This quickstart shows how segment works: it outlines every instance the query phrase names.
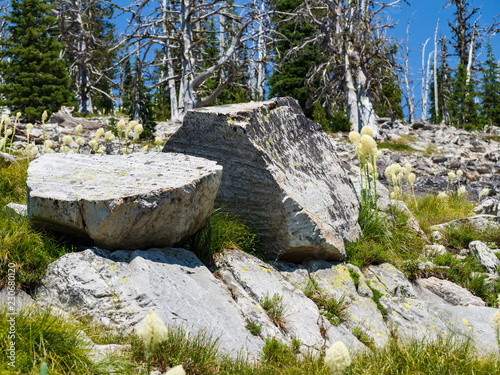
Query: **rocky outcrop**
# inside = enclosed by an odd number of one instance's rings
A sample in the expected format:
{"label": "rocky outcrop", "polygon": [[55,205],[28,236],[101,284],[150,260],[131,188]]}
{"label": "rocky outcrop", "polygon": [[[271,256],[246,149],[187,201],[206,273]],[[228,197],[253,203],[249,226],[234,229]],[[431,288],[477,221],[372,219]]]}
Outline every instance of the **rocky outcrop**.
{"label": "rocky outcrop", "polygon": [[[342,341],[348,346],[354,349],[359,349],[364,346],[343,326],[333,326],[326,318],[321,315],[315,303],[304,295],[303,290],[300,285],[295,285],[286,280],[275,268],[254,257],[237,250],[231,250],[224,253],[218,262],[220,277],[236,297],[237,302],[247,319],[259,323],[263,329],[263,337],[275,337],[287,342],[294,338],[299,339],[306,347],[318,349],[328,347],[335,341]],[[282,307],[281,323],[277,324],[267,315],[262,306],[264,300],[274,298]]]}
{"label": "rocky outcrop", "polygon": [[167,152],[179,152],[215,160],[224,167],[224,174],[216,202],[249,222],[258,231],[266,249],[272,257],[279,257],[286,260],[300,261],[306,258],[341,260],[345,255],[343,240],[353,241],[360,235],[360,229],[357,223],[358,203],[346,173],[337,157],[333,143],[318,124],[306,119],[294,98],[279,98],[264,102],[202,108],[188,112],[181,127],[167,142],[163,150]]}
{"label": "rocky outcrop", "polygon": [[157,246],[172,246],[200,229],[206,224],[212,210],[216,193],[221,179],[222,167],[209,160],[178,154],[138,154],[122,155],[47,154],[32,162],[28,170],[27,186],[28,190],[28,215],[34,224],[80,239],[91,240],[100,247],[108,249],[144,249]]}
{"label": "rocky outcrop", "polygon": [[204,331],[219,339],[221,348],[235,355],[241,350],[252,356],[256,357],[263,345],[262,339],[251,334],[245,327],[247,323],[233,299],[231,294],[191,252],[182,249],[164,248],[145,251],[116,251],[112,253],[100,250],[89,250],[65,255],[50,265],[37,291],[37,301],[43,305],[51,304],[83,314],[87,314],[100,323],[130,330],[141,322],[151,308],[170,326],[182,326],[189,332]]}
{"label": "rocky outcrop", "polygon": [[439,279],[435,277],[417,279],[416,282],[419,286],[428,290],[440,297],[450,304],[457,306],[486,306],[485,302],[473,295],[467,290],[447,280]]}
{"label": "rocky outcrop", "polygon": [[498,270],[500,266],[500,261],[498,257],[492,252],[488,246],[480,241],[473,241],[469,243],[469,248],[473,256],[477,258],[486,271],[491,274],[496,275]]}

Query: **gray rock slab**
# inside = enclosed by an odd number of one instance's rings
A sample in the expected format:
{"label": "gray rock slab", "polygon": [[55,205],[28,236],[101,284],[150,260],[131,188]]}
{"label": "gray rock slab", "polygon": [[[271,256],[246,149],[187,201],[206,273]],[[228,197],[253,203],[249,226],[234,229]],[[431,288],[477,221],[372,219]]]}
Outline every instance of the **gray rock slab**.
{"label": "gray rock slab", "polygon": [[236,355],[240,350],[255,358],[264,344],[259,337],[251,335],[245,327],[246,322],[228,290],[224,286],[191,252],[183,249],[163,248],[144,251],[136,251],[122,250],[111,253],[103,250],[86,250],[82,252],[67,254],[49,265],[47,272],[37,290],[37,302],[43,305],[53,305],[82,314],[91,315],[97,322],[130,330],[138,325],[151,308],[169,326],[182,326],[189,332],[195,333],[204,331],[219,339],[219,344],[224,351]]}
{"label": "gray rock slab", "polygon": [[478,215],[467,218],[459,219],[451,221],[446,223],[440,224],[430,227],[430,232],[437,231],[444,233],[449,227],[458,227],[461,225],[470,225],[475,228],[479,230],[500,230],[500,217],[495,215],[491,215],[481,214],[483,215]]}
{"label": "gray rock slab", "polygon": [[[244,294],[245,298],[253,300],[253,308],[259,315],[254,314],[253,319],[257,319],[265,328],[264,333],[271,334],[274,330],[267,328],[272,324],[260,304],[263,298],[271,298],[276,295],[281,297],[284,310],[284,320],[285,330],[281,330],[281,336],[285,341],[290,340],[294,337],[300,340],[306,347],[321,350],[338,340],[342,341],[349,347],[358,349],[364,346],[357,339],[344,328],[332,326],[319,312],[318,308],[314,302],[305,296],[300,286],[292,284],[285,279],[277,269],[252,256],[237,250],[229,250],[224,253],[217,263],[220,268],[221,277],[225,281],[230,280],[229,287],[237,291],[237,295]],[[246,308],[242,313],[248,317],[250,309]],[[328,333],[322,336],[322,331]]]}
{"label": "gray rock slab", "polygon": [[1,152],[0,153],[0,166],[5,167],[7,167],[13,165],[18,165],[18,163],[15,158],[15,157],[7,153]]}
{"label": "gray rock slab", "polygon": [[9,313],[13,313],[18,312],[23,309],[27,307],[31,307],[35,305],[35,303],[31,296],[25,292],[21,290],[16,291],[10,290],[6,287],[0,291],[0,306],[6,308]]}
{"label": "gray rock slab", "polygon": [[212,210],[223,168],[212,161],[187,155],[160,153],[135,153],[128,155],[53,154],[45,155],[33,161],[28,170],[27,186],[28,192],[28,214],[34,224],[78,238],[93,240],[97,246],[108,249],[146,249],[152,247],[172,246],[205,226]]}
{"label": "gray rock slab", "polygon": [[22,216],[26,216],[27,214],[27,205],[20,204],[14,203],[8,203],[4,208],[4,209],[12,214],[20,215]]}
{"label": "gray rock slab", "polygon": [[166,142],[163,152],[179,152],[215,160],[225,168],[216,202],[249,222],[259,233],[271,257],[297,262],[307,258],[337,260],[345,258],[344,239],[354,241],[361,233],[357,220],[359,208],[356,197],[346,172],[337,156],[333,142],[324,132],[319,125],[307,119],[303,114],[297,101],[291,98],[279,98],[268,101],[197,109],[188,112],[180,129]]}
{"label": "gray rock slab", "polygon": [[480,241],[473,241],[469,243],[469,248],[474,257],[475,257],[479,260],[486,271],[491,274],[497,274],[498,269],[500,266],[500,261],[498,258],[488,246]]}
{"label": "gray rock slab", "polygon": [[447,280],[439,279],[435,277],[428,278],[415,280],[417,284],[442,298],[447,302],[453,305],[466,306],[472,305],[479,306],[486,306],[485,302],[471,293],[466,289],[459,286]]}

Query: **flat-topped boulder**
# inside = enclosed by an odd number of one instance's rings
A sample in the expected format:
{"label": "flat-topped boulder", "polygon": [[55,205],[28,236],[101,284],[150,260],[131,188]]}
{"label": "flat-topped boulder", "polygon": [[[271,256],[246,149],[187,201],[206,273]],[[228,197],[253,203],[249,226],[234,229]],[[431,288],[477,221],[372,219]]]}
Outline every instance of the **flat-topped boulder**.
{"label": "flat-topped boulder", "polygon": [[297,262],[308,258],[330,260],[341,260],[345,257],[344,240],[355,241],[360,233],[358,218],[359,204],[346,172],[336,154],[334,144],[320,126],[304,116],[297,101],[291,98],[279,98],[268,101],[197,109],[188,112],[181,127],[165,144],[163,152],[178,152],[207,158],[216,161],[225,168],[216,202],[251,224],[258,232],[270,256]]}
{"label": "flat-topped boulder", "polygon": [[35,225],[83,240],[91,240],[99,247],[111,250],[118,249],[143,249],[154,247],[172,246],[202,228],[208,222],[222,174],[222,167],[213,161],[186,155],[162,153],[135,153],[127,155],[47,154],[31,162],[28,171],[27,183],[28,195],[28,215]]}

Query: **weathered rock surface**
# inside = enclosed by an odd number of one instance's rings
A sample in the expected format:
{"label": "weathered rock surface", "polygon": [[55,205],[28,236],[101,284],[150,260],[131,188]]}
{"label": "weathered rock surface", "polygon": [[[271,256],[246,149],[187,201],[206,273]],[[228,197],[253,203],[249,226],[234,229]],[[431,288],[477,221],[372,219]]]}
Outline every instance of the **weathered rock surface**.
{"label": "weathered rock surface", "polygon": [[27,307],[32,307],[35,303],[31,296],[25,292],[21,290],[13,292],[8,290],[9,289],[5,288],[0,291],[0,306],[1,308],[5,307],[9,313],[17,312]]}
{"label": "weathered rock surface", "polygon": [[98,246],[108,249],[145,249],[150,247],[171,246],[202,228],[206,223],[210,215],[222,174],[222,167],[212,161],[185,155],[161,153],[155,154],[136,153],[128,155],[47,154],[32,162],[28,170],[27,186],[28,190],[28,215],[33,222],[48,229],[62,232],[66,235],[93,240]]}
{"label": "weathered rock surface", "polygon": [[458,228],[462,225],[471,226],[478,230],[500,230],[500,217],[492,215],[477,215],[471,217],[460,219],[455,220],[445,223],[437,225],[432,226],[430,229],[431,232],[437,231],[442,233],[446,232],[450,228]]}
{"label": "weathered rock surface", "polygon": [[467,290],[447,280],[438,279],[434,277],[419,279],[415,282],[420,286],[428,290],[440,297],[450,304],[457,306],[467,306],[471,305],[478,306],[485,306],[485,302],[471,293]]}
{"label": "weathered rock surface", "polygon": [[496,255],[492,252],[488,246],[480,241],[473,241],[469,243],[469,248],[472,254],[477,258],[478,258],[484,268],[487,272],[492,274],[496,274],[498,269],[500,266],[500,261]]}
{"label": "weathered rock surface", "polygon": [[116,251],[112,253],[101,250],[86,250],[82,252],[67,254],[50,265],[37,291],[37,301],[43,305],[53,304],[66,309],[73,309],[79,313],[91,315],[95,321],[121,328],[130,329],[140,323],[151,308],[170,326],[183,326],[187,331],[196,333],[203,330],[218,338],[222,349],[235,355],[240,349],[256,357],[264,342],[258,337],[251,334],[245,327],[247,323],[229,292],[191,252],[182,249],[164,248],[145,251]]}
{"label": "weathered rock surface", "polygon": [[479,205],[473,209],[473,212],[477,214],[484,214],[500,216],[500,199],[496,198],[498,199],[487,199],[485,200]]}
{"label": "weathered rock surface", "polygon": [[[237,250],[231,250],[224,253],[217,264],[220,268],[219,274],[221,278],[236,297],[236,301],[242,310],[243,315],[249,320],[261,324],[263,337],[277,337],[286,342],[295,337],[299,339],[306,347],[320,349],[330,346],[335,341],[342,341],[349,347],[357,350],[364,347],[344,326],[334,326],[325,318],[321,315],[315,303],[304,295],[300,285],[293,284],[288,281],[273,267],[254,257]],[[272,298],[276,296],[280,299],[284,310],[283,317],[284,328],[280,330],[267,316],[260,303],[264,298]]]}
{"label": "weathered rock surface", "polygon": [[14,156],[11,155],[3,152],[0,152],[0,166],[5,167],[7,167],[11,165],[18,165],[18,163],[14,157]]}
{"label": "weathered rock surface", "polygon": [[22,204],[12,203],[8,203],[4,208],[4,209],[12,214],[20,215],[22,216],[26,216],[27,214],[27,206]]}
{"label": "weathered rock surface", "polygon": [[300,261],[306,258],[341,260],[345,255],[343,240],[355,240],[361,232],[357,222],[358,212],[358,203],[346,173],[337,157],[333,143],[318,124],[306,119],[294,98],[279,98],[264,102],[202,108],[191,111],[185,116],[183,125],[167,142],[163,150],[167,152],[177,152],[204,157],[216,161],[225,168],[216,202],[249,222],[260,234],[266,249],[273,256],[278,256],[286,260]]}

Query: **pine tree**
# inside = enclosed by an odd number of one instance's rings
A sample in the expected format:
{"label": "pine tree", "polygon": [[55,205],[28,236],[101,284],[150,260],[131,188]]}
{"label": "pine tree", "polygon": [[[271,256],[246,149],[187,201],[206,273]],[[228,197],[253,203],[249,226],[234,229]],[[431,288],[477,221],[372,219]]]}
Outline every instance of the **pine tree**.
{"label": "pine tree", "polygon": [[481,100],[481,112],[484,117],[487,124],[492,125],[500,126],[500,99],[499,95],[500,91],[500,68],[493,55],[491,45],[489,42],[487,46],[488,55],[487,53],[486,67],[483,74],[480,96]]}
{"label": "pine tree", "polygon": [[154,139],[153,134],[156,129],[156,122],[154,121],[155,113],[153,107],[153,97],[146,87],[139,62],[135,61],[133,73],[130,61],[126,61],[124,67],[124,90],[125,92],[124,97],[123,110],[133,119],[142,124],[144,130],[140,137],[142,139]]}
{"label": "pine tree", "polygon": [[12,0],[10,15],[5,17],[9,25],[8,29],[9,35],[6,41],[0,41],[2,48],[0,52],[0,72],[4,79],[4,85],[0,86],[0,92],[3,96],[2,105],[6,105],[14,111],[20,111],[29,122],[39,121],[44,110],[50,114],[60,109],[61,105],[71,105],[74,101],[74,96],[69,88],[70,81],[65,62],[59,57],[63,44],[57,41],[55,34],[56,19],[50,15],[52,8],[46,2],[39,0]]}
{"label": "pine tree", "polygon": [[477,129],[481,127],[481,121],[478,111],[478,106],[475,100],[476,93],[474,87],[474,83],[472,79],[467,83],[467,75],[466,68],[463,64],[459,63],[454,79],[453,90],[450,103],[451,105],[451,116],[452,124],[467,129]]}
{"label": "pine tree", "polygon": [[[291,96],[298,100],[305,112],[310,116],[313,109],[313,104],[309,99],[311,95],[306,84],[306,78],[309,71],[316,61],[319,51],[317,45],[311,45],[301,51],[292,57],[284,59],[284,57],[290,49],[300,44],[301,40],[314,34],[314,28],[313,24],[299,23],[295,21],[280,22],[280,17],[275,15],[273,22],[277,25],[275,29],[287,39],[277,41],[276,46],[277,54],[275,60],[276,65],[268,82],[270,86],[270,97],[283,96]],[[272,6],[276,12],[291,13],[304,1],[300,0],[272,0]]]}

